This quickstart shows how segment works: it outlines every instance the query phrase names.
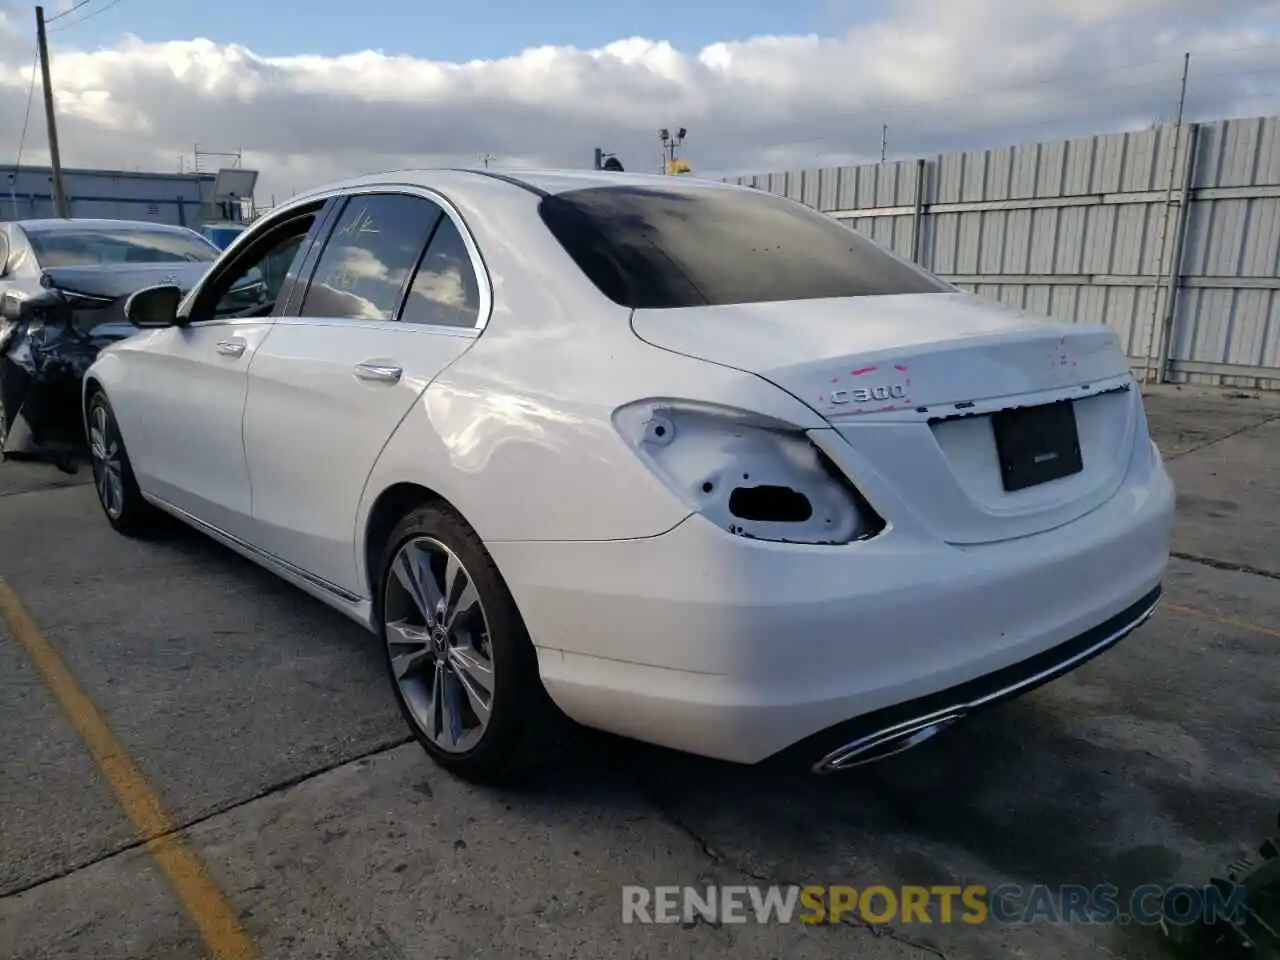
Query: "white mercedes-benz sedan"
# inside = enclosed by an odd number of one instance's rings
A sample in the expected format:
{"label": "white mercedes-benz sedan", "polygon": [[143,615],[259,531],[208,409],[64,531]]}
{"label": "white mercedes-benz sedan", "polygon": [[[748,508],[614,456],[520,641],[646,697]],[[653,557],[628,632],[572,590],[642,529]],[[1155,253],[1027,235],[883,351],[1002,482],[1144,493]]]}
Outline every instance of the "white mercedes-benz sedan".
{"label": "white mercedes-benz sedan", "polygon": [[[133,294],[126,314],[139,333],[105,350],[84,378],[83,399],[97,489],[110,525],[137,536],[165,513],[188,523],[355,619],[382,639],[393,690],[407,723],[431,757],[462,776],[489,781],[531,764],[571,721],[640,740],[743,764],[789,756],[822,773],[843,770],[918,744],[967,714],[1056,678],[1110,647],[1152,615],[1169,557],[1174,496],[1124,352],[1106,327],[1051,322],[968,295],[806,206],[738,185],[611,172],[434,170],[358,178],[293,198],[242,233],[189,294],[161,285]],[[254,269],[264,278],[250,298],[236,281]]]}

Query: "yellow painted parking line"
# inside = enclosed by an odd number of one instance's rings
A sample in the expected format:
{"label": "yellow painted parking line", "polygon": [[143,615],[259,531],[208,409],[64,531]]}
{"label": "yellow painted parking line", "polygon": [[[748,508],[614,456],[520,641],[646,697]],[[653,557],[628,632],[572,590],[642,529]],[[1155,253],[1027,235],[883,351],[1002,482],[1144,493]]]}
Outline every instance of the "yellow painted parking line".
{"label": "yellow painted parking line", "polygon": [[1273,637],[1280,638],[1280,630],[1265,627],[1233,618],[1210,613],[1191,607],[1174,603],[1164,603],[1165,608],[1178,613],[1203,618],[1224,625]]}
{"label": "yellow painted parking line", "polygon": [[200,932],[212,960],[258,960],[260,953],[199,857],[179,838],[159,799],[48,640],[9,585],[0,578],[0,615],[26,652],[75,727],[124,809]]}

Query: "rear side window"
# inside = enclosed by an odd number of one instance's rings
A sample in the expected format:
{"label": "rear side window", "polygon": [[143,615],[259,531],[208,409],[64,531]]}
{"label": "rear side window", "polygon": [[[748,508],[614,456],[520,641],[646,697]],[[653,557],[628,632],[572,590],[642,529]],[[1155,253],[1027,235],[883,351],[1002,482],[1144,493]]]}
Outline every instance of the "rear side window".
{"label": "rear side window", "polygon": [[540,216],[553,235],[603,294],[616,303],[638,309],[670,308],[880,295],[954,292],[943,281],[904,261],[832,219],[793,202],[761,192],[679,185],[656,187],[621,185],[570,191],[545,197],[540,204]]}
{"label": "rear side window", "polygon": [[403,307],[400,319],[408,323],[468,328],[473,327],[477,321],[479,312],[479,289],[469,252],[457,227],[448,215],[442,217],[417,269]]}
{"label": "rear side window", "polygon": [[390,194],[351,196],[339,217],[318,262],[299,315],[382,321],[393,319],[410,276],[443,211],[437,205],[423,198]]}

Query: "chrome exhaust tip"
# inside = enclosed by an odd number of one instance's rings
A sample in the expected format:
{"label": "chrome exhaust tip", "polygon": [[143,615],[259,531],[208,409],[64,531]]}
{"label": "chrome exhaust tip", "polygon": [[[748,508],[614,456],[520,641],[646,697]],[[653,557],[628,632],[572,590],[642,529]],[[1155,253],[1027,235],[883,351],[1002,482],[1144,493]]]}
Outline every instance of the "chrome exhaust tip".
{"label": "chrome exhaust tip", "polygon": [[919,717],[879,731],[846,744],[827,754],[813,766],[813,772],[820,774],[830,774],[842,772],[887,758],[915,747],[932,738],[966,716],[966,712],[953,710]]}

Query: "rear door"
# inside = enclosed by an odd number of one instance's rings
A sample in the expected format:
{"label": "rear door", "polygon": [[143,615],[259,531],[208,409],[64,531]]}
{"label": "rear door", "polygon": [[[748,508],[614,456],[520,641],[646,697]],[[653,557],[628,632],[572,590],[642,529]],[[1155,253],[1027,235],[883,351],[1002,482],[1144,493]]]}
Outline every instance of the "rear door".
{"label": "rear door", "polygon": [[458,214],[439,195],[406,189],[401,192],[359,192],[348,197],[311,269],[309,282],[257,352],[249,377],[244,443],[253,484],[254,541],[258,547],[331,587],[360,596],[352,538],[356,513],[365,482],[386,441],[434,377],[469,348],[488,314],[490,294],[478,253]]}

